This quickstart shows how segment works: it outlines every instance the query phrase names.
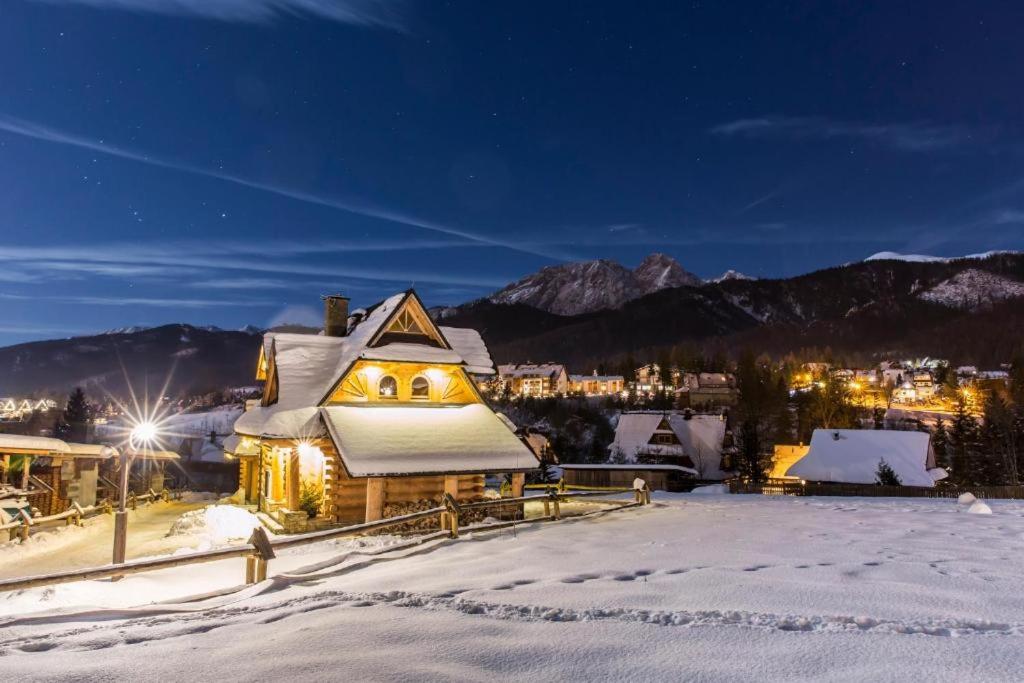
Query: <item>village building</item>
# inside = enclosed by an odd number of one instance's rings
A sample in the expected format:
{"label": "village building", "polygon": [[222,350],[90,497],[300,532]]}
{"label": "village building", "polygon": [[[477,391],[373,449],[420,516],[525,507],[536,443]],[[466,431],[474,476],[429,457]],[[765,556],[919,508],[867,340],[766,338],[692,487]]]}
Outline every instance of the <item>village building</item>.
{"label": "village building", "polygon": [[797,477],[788,475],[787,472],[791,466],[804,457],[809,452],[809,446],[803,444],[793,445],[775,444],[774,449],[772,463],[768,475],[769,479],[797,479]]}
{"label": "village building", "polygon": [[[74,443],[48,437],[0,434],[0,484],[17,489],[40,514],[45,516],[63,512],[75,503],[83,507],[91,506],[103,499],[115,499],[117,491],[117,477],[114,471],[118,464],[119,450],[108,445]],[[177,454],[161,451],[147,451],[133,454],[130,487],[138,491],[162,491],[164,487],[164,464],[178,458]]]}
{"label": "village building", "polygon": [[668,411],[636,411],[622,413],[619,417],[613,442],[609,448],[612,463],[633,463],[674,465],[694,470],[698,479],[723,479],[727,475],[723,468],[723,453],[726,443],[726,422],[721,416],[692,414],[688,412]]}
{"label": "village building", "polygon": [[559,466],[563,473],[562,483],[569,487],[632,488],[636,479],[641,479],[650,491],[691,491],[698,476],[697,471],[691,468],[676,465],[658,464],[606,464],[564,464]]}
{"label": "village building", "polygon": [[903,486],[933,487],[936,482],[946,477],[947,473],[936,465],[935,456],[928,433],[915,431],[828,429],[815,429],[807,453],[786,470],[785,476],[811,482],[834,482],[864,484],[877,484],[877,474],[881,460],[890,466]]}
{"label": "village building", "polygon": [[599,396],[619,394],[625,389],[625,381],[622,375],[598,375],[596,369],[592,375],[569,375],[569,391],[573,393],[581,393],[588,396]]}
{"label": "village building", "polygon": [[635,388],[638,393],[649,393],[675,389],[680,385],[682,374],[678,368],[670,368],[668,373],[670,381],[666,384],[661,367],[658,363],[650,363],[638,368],[635,373],[636,379]]}
{"label": "village building", "polygon": [[569,390],[569,376],[564,365],[552,363],[545,364],[511,364],[498,366],[498,386],[500,392],[508,392],[514,395],[544,397],[567,394]]}
{"label": "village building", "polygon": [[702,410],[709,410],[736,406],[739,396],[734,375],[726,373],[688,373],[685,377],[685,391],[680,395],[686,395],[690,408]]}
{"label": "village building", "polygon": [[266,333],[258,363],[256,379],[265,383],[261,402],[240,416],[233,427],[238,438],[227,441],[226,448],[240,460],[240,496],[290,529],[320,524],[365,522],[408,511],[422,504],[437,505],[445,492],[462,501],[483,497],[485,474],[512,474],[513,493],[522,494],[525,473],[538,467],[538,459],[508,425],[485,404],[471,375],[494,375],[494,366],[484,343],[475,330],[436,326],[413,289],[349,314],[347,297],[325,296],[325,329],[321,335]]}

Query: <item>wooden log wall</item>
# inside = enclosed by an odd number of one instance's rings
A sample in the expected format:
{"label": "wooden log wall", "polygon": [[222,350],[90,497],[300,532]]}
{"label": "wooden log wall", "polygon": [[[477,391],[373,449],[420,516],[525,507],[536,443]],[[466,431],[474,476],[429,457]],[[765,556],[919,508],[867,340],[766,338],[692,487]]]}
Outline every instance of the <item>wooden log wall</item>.
{"label": "wooden log wall", "polygon": [[[337,453],[330,444],[319,444],[326,460],[324,489],[326,512],[342,523],[355,523],[365,521],[367,488],[367,479],[349,477]],[[386,477],[384,484],[384,504],[411,502],[422,500],[440,500],[445,490],[445,475],[432,476]],[[458,475],[458,500],[475,500],[483,497],[484,487],[484,475]]]}

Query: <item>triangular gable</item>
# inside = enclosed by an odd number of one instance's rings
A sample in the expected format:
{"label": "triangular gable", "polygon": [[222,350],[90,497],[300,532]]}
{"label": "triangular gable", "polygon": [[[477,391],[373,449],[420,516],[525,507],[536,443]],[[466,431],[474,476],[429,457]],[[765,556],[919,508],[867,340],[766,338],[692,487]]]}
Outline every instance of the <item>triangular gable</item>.
{"label": "triangular gable", "polygon": [[272,340],[267,359],[267,363],[265,371],[266,382],[264,386],[264,390],[261,403],[262,406],[270,406],[277,402],[278,398],[279,382],[277,374],[276,353],[276,347]]}
{"label": "triangular gable", "polygon": [[669,423],[667,416],[663,417],[655,429],[655,431],[673,431]]}
{"label": "triangular gable", "polygon": [[424,343],[446,349],[453,348],[430,317],[415,291],[409,290],[403,300],[387,318],[367,346],[376,347],[392,342]]}

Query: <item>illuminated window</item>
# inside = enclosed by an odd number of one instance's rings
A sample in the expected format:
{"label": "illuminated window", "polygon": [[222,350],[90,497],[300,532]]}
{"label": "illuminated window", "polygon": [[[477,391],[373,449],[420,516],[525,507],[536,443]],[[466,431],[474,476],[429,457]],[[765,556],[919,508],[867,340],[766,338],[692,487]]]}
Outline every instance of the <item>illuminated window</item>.
{"label": "illuminated window", "polygon": [[430,384],[426,377],[418,376],[412,380],[411,387],[411,398],[414,400],[428,400],[429,396]]}
{"label": "illuminated window", "polygon": [[396,399],[398,392],[397,380],[393,376],[387,375],[380,379],[378,386],[379,399]]}

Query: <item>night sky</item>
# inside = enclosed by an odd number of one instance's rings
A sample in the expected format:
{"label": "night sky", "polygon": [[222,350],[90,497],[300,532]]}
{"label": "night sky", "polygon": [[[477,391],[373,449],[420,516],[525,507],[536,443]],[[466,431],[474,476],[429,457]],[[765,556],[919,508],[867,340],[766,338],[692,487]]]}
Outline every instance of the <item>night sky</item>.
{"label": "night sky", "polygon": [[948,255],[1024,247],[1024,4],[1017,2],[684,3],[317,0],[3,0],[0,20],[0,344],[178,321],[227,327],[320,320],[320,293],[347,292],[358,306],[414,284],[430,306],[476,298],[544,265],[606,256],[633,267],[647,252],[664,251],[705,278],[731,267],[756,276],[784,276],[856,260],[881,250]]}

